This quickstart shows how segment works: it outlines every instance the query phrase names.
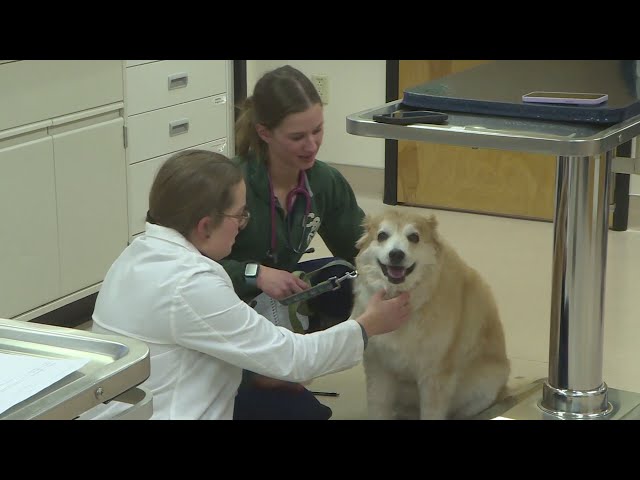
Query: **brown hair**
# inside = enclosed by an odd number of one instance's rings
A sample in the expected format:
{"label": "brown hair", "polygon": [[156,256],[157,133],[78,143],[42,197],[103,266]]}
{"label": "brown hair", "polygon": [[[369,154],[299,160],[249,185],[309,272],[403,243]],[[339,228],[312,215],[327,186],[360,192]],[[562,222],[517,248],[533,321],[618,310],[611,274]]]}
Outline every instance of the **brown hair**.
{"label": "brown hair", "polygon": [[216,227],[223,221],[223,217],[215,214],[223,213],[233,205],[232,189],[243,179],[241,169],[223,155],[205,150],[192,149],[179,152],[170,157],[160,168],[156,175],[149,194],[149,209],[146,221],[174,229],[186,237],[204,216],[212,216],[212,227]]}
{"label": "brown hair", "polygon": [[236,153],[240,155],[246,155],[250,150],[256,152],[258,158],[266,159],[266,144],[261,140],[256,131],[256,125],[261,124],[270,129],[276,128],[288,114],[303,112],[315,104],[322,104],[321,99],[313,83],[300,71],[288,65],[286,65],[265,73],[257,82],[252,95],[245,100],[241,107],[241,112],[236,122]]}

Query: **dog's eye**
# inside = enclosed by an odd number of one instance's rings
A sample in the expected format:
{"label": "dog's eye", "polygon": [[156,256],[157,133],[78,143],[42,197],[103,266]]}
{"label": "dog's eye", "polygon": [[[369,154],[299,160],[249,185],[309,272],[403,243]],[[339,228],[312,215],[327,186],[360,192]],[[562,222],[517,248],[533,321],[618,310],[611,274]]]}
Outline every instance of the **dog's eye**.
{"label": "dog's eye", "polygon": [[378,242],[382,242],[389,238],[389,236],[388,234],[384,232],[380,232],[379,234],[378,232],[377,240]]}
{"label": "dog's eye", "polygon": [[410,242],[414,243],[418,243],[420,239],[418,234],[417,233],[413,233],[407,236],[407,237]]}

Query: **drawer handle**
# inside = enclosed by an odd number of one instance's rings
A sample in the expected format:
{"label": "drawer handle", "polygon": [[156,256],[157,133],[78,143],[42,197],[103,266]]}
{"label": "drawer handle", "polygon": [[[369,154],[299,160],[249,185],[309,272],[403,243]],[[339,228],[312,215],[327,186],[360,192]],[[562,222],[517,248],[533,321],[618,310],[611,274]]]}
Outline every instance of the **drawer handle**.
{"label": "drawer handle", "polygon": [[189,129],[189,119],[180,119],[169,123],[169,135],[174,136],[182,134],[187,133]]}
{"label": "drawer handle", "polygon": [[182,73],[178,73],[168,76],[168,89],[170,90],[187,87],[188,81],[188,74],[184,72]]}

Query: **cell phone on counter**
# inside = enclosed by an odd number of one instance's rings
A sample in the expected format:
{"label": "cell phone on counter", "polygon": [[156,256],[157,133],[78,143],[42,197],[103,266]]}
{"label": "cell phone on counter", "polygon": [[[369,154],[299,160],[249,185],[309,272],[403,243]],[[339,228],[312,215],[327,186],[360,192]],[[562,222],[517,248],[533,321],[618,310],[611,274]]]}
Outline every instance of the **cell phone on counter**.
{"label": "cell phone on counter", "polygon": [[525,94],[522,98],[523,102],[534,103],[568,104],[583,105],[596,105],[604,103],[608,100],[608,94],[598,93],[563,92],[562,92],[535,91]]}
{"label": "cell phone on counter", "polygon": [[386,114],[377,114],[373,116],[373,120],[380,123],[383,123],[399,125],[408,125],[417,123],[430,124],[445,124],[448,118],[448,115],[440,112],[420,110],[400,110]]}

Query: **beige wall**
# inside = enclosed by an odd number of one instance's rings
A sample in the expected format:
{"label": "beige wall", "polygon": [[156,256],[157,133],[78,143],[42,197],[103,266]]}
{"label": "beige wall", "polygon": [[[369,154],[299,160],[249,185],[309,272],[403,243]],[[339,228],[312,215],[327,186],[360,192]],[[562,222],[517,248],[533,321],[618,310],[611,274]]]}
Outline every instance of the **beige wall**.
{"label": "beige wall", "polygon": [[247,93],[251,93],[258,78],[267,71],[285,64],[289,64],[305,73],[310,79],[313,74],[324,74],[329,76],[329,103],[324,106],[325,134],[318,158],[328,163],[379,168],[384,168],[384,139],[356,136],[346,133],[346,116],[353,113],[380,105],[385,103],[386,73],[386,60],[247,60]]}

